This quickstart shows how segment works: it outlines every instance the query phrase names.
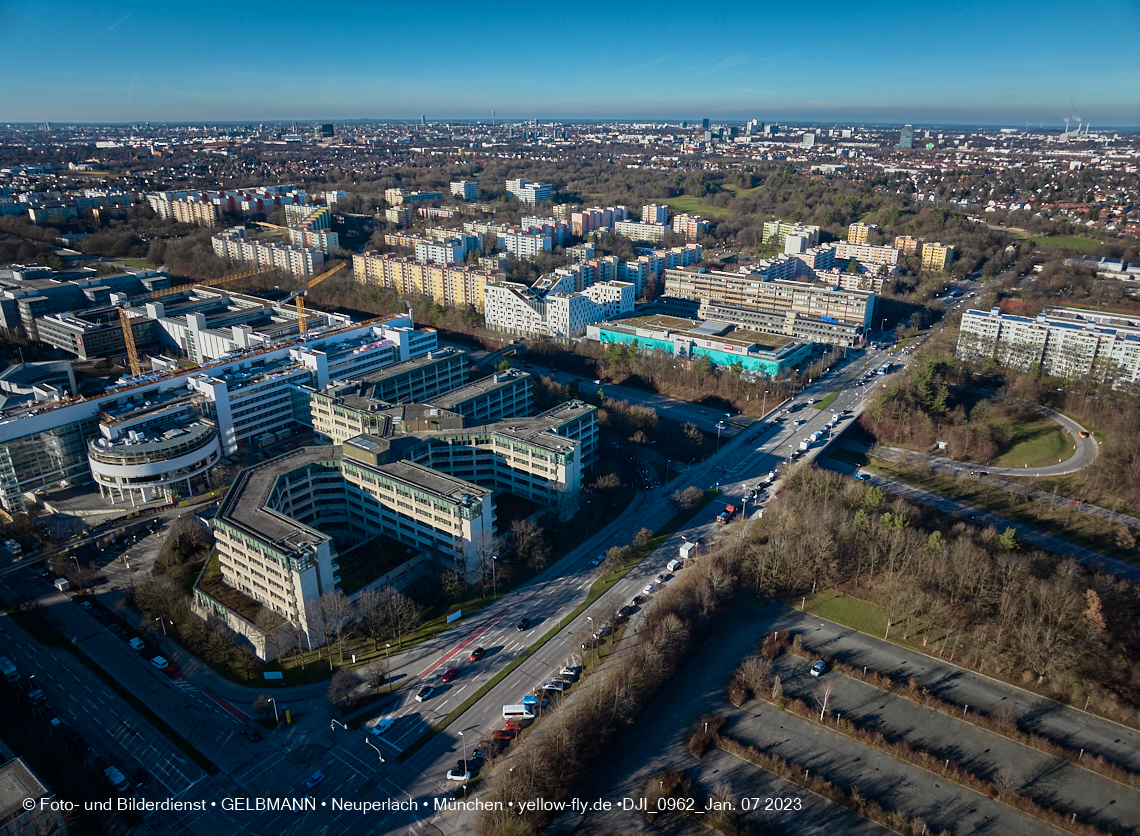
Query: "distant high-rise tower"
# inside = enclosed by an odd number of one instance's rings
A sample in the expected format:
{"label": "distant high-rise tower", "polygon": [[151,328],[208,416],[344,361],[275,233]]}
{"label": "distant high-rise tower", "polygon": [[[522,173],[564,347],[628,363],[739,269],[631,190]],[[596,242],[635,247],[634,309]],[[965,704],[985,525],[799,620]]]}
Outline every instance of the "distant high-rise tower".
{"label": "distant high-rise tower", "polygon": [[706,131],[708,130],[710,125],[710,121],[707,117],[702,120],[702,129]]}
{"label": "distant high-rise tower", "polygon": [[914,133],[913,125],[907,124],[903,126],[900,135],[900,139],[897,147],[900,149],[913,149]]}
{"label": "distant high-rise tower", "polygon": [[334,136],[334,125],[330,123],[324,123],[321,127],[321,136],[330,138]]}
{"label": "distant high-rise tower", "polygon": [[426,125],[426,115],[421,115],[421,125]]}
{"label": "distant high-rise tower", "polygon": [[496,123],[496,115],[495,110],[492,110],[492,127],[495,127]]}

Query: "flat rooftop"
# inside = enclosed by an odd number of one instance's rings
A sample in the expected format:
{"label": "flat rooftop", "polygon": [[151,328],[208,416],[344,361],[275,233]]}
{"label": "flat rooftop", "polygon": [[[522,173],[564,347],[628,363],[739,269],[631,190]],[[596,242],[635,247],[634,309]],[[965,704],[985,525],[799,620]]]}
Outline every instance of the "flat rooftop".
{"label": "flat rooftop", "polygon": [[727,323],[711,320],[705,321],[688,319],[669,315],[655,314],[598,323],[602,327],[622,330],[638,328],[648,330],[677,332],[698,339],[714,339],[719,342],[746,347],[757,345],[763,350],[776,350],[798,341],[778,335],[742,329]]}
{"label": "flat rooftop", "polygon": [[455,404],[460,403],[473,397],[515,384],[520,381],[531,378],[530,373],[517,369],[510,369],[485,377],[453,390],[430,400],[431,405],[447,409],[453,408]]}

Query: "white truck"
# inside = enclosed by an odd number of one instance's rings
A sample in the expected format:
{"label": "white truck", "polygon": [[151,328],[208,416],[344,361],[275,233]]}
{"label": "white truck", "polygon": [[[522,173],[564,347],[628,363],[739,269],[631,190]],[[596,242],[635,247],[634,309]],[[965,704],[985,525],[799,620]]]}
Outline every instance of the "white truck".
{"label": "white truck", "polygon": [[798,449],[801,451],[806,451],[811,447],[811,442],[809,438],[804,438],[801,442]]}
{"label": "white truck", "polygon": [[680,547],[680,557],[683,559],[691,559],[695,558],[700,544],[699,541],[686,541]]}

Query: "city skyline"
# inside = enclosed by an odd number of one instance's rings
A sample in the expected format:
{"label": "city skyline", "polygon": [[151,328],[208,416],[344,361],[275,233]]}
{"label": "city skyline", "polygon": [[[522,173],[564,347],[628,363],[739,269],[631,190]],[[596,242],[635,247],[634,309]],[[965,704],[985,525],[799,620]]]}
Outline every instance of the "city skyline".
{"label": "city skyline", "polygon": [[[1129,2],[1111,2],[1095,17],[1074,18],[1056,1],[1028,9],[937,3],[915,8],[893,3],[872,13],[832,2],[809,10],[737,8],[696,9],[678,4],[609,12],[605,18],[507,3],[490,11],[465,6],[353,9],[337,17],[292,13],[290,4],[227,6],[216,3],[168,9],[128,4],[111,9],[66,3],[0,6],[0,19],[11,41],[35,43],[39,33],[50,31],[52,48],[66,60],[15,63],[0,104],[0,120],[7,122],[201,122],[319,120],[487,120],[493,108],[503,120],[527,119],[669,121],[701,119],[953,125],[1025,125],[1061,128],[1069,116],[1103,127],[1140,126],[1140,79],[1114,70],[1102,53],[1083,46],[1140,26],[1140,8]],[[1125,39],[1114,49],[1121,67],[1137,56],[1137,46]]]}

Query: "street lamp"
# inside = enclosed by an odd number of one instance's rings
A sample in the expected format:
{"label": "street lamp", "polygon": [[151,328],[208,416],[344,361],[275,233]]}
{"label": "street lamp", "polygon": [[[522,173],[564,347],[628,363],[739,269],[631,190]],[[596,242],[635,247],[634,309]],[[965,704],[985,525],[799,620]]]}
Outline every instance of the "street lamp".
{"label": "street lamp", "polygon": [[497,598],[497,572],[496,567],[498,556],[497,554],[492,554],[491,559],[492,559],[493,579],[493,598]]}
{"label": "street lamp", "polygon": [[766,415],[766,400],[768,393],[769,395],[769,390],[765,390],[764,393],[762,411],[762,415]]}
{"label": "street lamp", "polygon": [[269,698],[269,700],[273,706],[274,710],[275,720],[275,724],[279,726],[279,716],[277,707],[276,702],[274,698]]}
{"label": "street lamp", "polygon": [[389,657],[390,643],[386,643],[385,650],[385,674],[389,681],[389,694],[391,691],[391,675]]}
{"label": "street lamp", "polygon": [[365,742],[375,750],[379,757],[380,763],[386,763],[385,759],[384,759],[382,754],[376,745],[371,742],[368,738],[365,738]]}
{"label": "street lamp", "polygon": [[338,724],[343,730],[348,730],[347,725],[342,722],[338,721],[334,719],[336,718],[330,720],[330,732],[335,732],[335,728]]}
{"label": "street lamp", "polygon": [[666,474],[665,480],[664,484],[667,485],[669,480],[669,467],[671,463],[671,459],[667,459]]}
{"label": "street lamp", "polygon": [[165,626],[165,620],[161,617],[157,617],[155,620],[159,622],[162,627],[164,638],[168,637],[168,635]]}
{"label": "street lamp", "polygon": [[464,772],[468,771],[467,770],[466,763],[466,756],[465,739],[464,734],[462,731],[457,732],[461,738],[462,743],[463,747],[463,764]]}

